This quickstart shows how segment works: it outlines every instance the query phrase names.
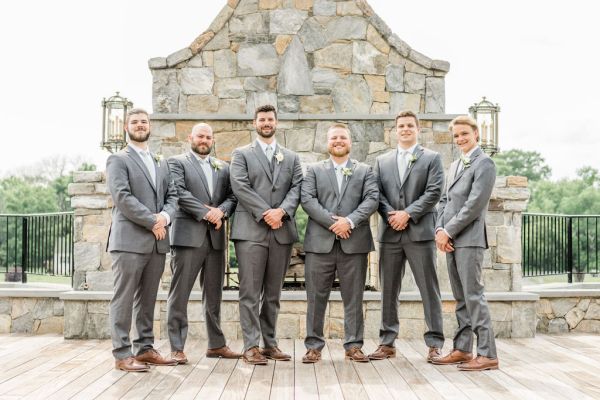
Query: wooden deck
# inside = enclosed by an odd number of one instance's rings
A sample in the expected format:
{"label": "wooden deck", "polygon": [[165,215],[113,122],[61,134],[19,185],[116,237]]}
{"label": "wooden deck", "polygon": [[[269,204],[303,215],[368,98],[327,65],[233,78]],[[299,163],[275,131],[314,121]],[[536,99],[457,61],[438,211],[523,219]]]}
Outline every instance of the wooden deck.
{"label": "wooden deck", "polygon": [[[296,356],[292,362],[269,362],[268,366],[248,366],[240,360],[208,359],[203,356],[206,348],[206,341],[190,341],[187,353],[191,364],[174,367],[158,367],[145,374],[129,374],[115,370],[109,341],[67,341],[58,336],[24,336],[0,335],[0,399],[204,399],[373,399],[377,400],[398,399],[544,399],[600,399],[600,335],[572,335],[565,336],[540,335],[534,339],[497,340],[501,366],[499,371],[473,372],[459,372],[454,366],[434,366],[424,361],[425,347],[421,340],[397,340],[398,358],[363,364],[345,361],[341,341],[331,340],[323,352],[323,361],[314,365],[301,364],[301,358],[305,351],[302,340],[280,340],[280,348]],[[164,340],[156,343],[160,351],[166,352],[169,346]],[[366,341],[364,349],[371,352],[376,346],[375,341]],[[232,348],[241,350],[241,342],[230,343]]]}

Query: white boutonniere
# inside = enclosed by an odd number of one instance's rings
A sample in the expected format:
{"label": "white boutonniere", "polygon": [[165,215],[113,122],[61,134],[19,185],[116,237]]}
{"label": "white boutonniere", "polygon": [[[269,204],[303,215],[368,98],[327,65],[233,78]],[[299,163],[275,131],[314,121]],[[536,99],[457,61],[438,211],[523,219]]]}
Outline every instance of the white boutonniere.
{"label": "white boutonniere", "polygon": [[277,151],[279,152],[275,154],[275,158],[278,164],[282,162],[284,160],[284,156],[282,152],[281,151]]}
{"label": "white boutonniere", "polygon": [[211,158],[211,165],[214,170],[217,171],[221,170],[223,166],[221,162],[215,159]]}
{"label": "white boutonniere", "polygon": [[156,162],[158,166],[159,168],[160,166],[160,164],[163,159],[164,158],[162,154],[156,153],[158,154],[154,154],[153,157]]}
{"label": "white boutonniere", "polygon": [[352,177],[353,172],[351,168],[345,167],[341,170],[343,176],[348,180],[351,175]]}
{"label": "white boutonniere", "polygon": [[411,168],[413,164],[417,161],[418,158],[419,157],[414,154],[411,154],[411,155],[408,162],[408,168]]}
{"label": "white boutonniere", "polygon": [[471,165],[471,161],[470,157],[465,156],[461,155],[460,158],[461,161],[463,165],[464,169],[469,168]]}

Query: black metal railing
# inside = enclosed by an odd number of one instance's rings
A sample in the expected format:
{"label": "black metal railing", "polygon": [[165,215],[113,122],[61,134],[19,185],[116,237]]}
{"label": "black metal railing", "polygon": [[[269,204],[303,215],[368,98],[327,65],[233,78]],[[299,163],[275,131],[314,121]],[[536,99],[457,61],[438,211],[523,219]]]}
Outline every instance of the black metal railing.
{"label": "black metal railing", "polygon": [[599,274],[599,249],[600,243],[598,235],[600,215],[562,215],[523,213],[521,237],[523,275],[529,277],[534,276],[567,274],[569,283],[573,282],[573,275]]}
{"label": "black metal railing", "polygon": [[15,214],[0,214],[0,272],[4,272],[6,281],[19,281],[27,283],[27,274],[63,276],[72,276],[73,272],[73,212],[64,212],[62,213],[36,214],[19,215]]}

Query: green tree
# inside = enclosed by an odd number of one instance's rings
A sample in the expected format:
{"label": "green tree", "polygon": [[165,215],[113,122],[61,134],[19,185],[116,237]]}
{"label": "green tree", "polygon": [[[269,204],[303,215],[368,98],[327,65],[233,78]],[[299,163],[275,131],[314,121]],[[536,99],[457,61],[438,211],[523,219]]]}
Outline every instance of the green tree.
{"label": "green tree", "polygon": [[29,179],[17,177],[9,177],[0,181],[0,213],[14,213],[23,214],[53,212],[60,211],[57,201],[55,190],[49,186],[36,183]]}
{"label": "green tree", "polygon": [[526,176],[530,182],[540,181],[549,179],[551,172],[551,168],[547,165],[545,160],[539,152],[533,151],[527,151],[516,149],[510,150],[498,153],[494,158],[497,168],[497,174],[500,176]]}

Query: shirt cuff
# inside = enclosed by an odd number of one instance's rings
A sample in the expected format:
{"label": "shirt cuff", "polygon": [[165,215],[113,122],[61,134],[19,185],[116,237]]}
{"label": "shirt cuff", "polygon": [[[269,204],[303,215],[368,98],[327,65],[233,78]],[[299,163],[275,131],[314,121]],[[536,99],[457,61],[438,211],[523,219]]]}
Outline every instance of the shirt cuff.
{"label": "shirt cuff", "polygon": [[162,211],[159,213],[165,217],[167,222],[166,223],[167,226],[170,225],[171,220],[169,214],[163,211]]}
{"label": "shirt cuff", "polygon": [[353,222],[350,218],[346,217],[346,219],[349,223],[351,227],[351,229],[354,229],[355,228],[355,224]]}
{"label": "shirt cuff", "polygon": [[454,239],[452,237],[445,228],[438,227],[440,228],[437,228],[435,232],[437,233],[439,231],[443,231],[450,239]]}

